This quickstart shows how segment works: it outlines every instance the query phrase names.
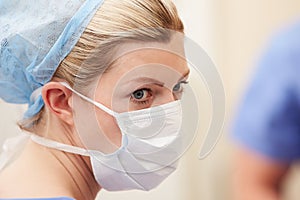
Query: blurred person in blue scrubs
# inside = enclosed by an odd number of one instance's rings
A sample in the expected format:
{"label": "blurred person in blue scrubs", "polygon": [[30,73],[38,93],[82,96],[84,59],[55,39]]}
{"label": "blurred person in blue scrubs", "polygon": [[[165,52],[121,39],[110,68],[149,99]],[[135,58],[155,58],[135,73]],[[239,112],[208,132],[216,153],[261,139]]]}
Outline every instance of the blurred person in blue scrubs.
{"label": "blurred person in blue scrubs", "polygon": [[300,21],[289,26],[283,30],[272,39],[260,61],[258,67],[251,84],[244,97],[235,122],[233,137],[238,147],[237,156],[235,166],[236,171],[234,183],[234,188],[236,199],[241,200],[277,200],[281,199],[282,189],[282,185],[291,165],[300,159],[300,57]]}

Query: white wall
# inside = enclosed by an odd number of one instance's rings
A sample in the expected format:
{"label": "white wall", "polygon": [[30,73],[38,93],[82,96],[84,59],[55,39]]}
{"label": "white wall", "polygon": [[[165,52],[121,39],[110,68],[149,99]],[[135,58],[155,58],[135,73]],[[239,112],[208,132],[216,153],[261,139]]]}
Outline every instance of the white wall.
{"label": "white wall", "polygon": [[[20,131],[17,126],[17,123],[24,110],[24,106],[18,106],[11,104],[5,103],[4,101],[0,100],[0,144],[2,148],[2,144],[6,138],[7,139],[9,137],[13,137]],[[1,148],[0,151],[1,153]]]}

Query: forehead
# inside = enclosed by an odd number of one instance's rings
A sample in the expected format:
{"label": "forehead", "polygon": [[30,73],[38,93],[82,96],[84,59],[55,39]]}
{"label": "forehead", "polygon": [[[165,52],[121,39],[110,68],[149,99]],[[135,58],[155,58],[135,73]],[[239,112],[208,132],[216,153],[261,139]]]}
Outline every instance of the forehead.
{"label": "forehead", "polygon": [[189,69],[188,70],[186,59],[185,59],[183,42],[177,39],[173,39],[168,43],[148,43],[144,44],[138,43],[130,44],[126,44],[122,46],[117,54],[119,56],[113,63],[107,73],[113,74],[118,77],[124,76],[124,75],[129,73],[134,76],[135,75],[144,76],[152,74],[151,76],[159,75],[161,73],[168,71],[173,74],[177,76],[181,76],[187,73]]}
{"label": "forehead", "polygon": [[124,55],[114,62],[113,67],[112,65],[113,70],[115,70],[121,72],[129,70],[135,68],[139,66],[143,66],[147,65],[152,66],[158,65],[162,66],[166,66],[174,69],[175,70],[180,72],[185,66],[186,62],[185,58],[172,52],[170,52],[166,50],[149,48],[150,49],[141,49],[128,53]]}

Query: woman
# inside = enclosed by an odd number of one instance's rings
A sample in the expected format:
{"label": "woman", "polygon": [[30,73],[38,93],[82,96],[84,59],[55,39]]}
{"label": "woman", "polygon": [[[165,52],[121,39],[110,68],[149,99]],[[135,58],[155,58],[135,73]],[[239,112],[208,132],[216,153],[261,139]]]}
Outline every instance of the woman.
{"label": "woman", "polygon": [[[87,1],[83,3],[78,1],[60,1],[48,1],[30,2],[4,1],[0,5],[2,25],[8,22],[1,32],[0,97],[8,102],[15,103],[29,103],[28,109],[19,125],[21,129],[29,133],[23,140],[26,146],[12,163],[0,163],[4,166],[0,173],[0,198],[94,199],[96,195],[102,188],[113,191],[134,189],[149,190],[159,185],[176,167],[176,160],[181,152],[180,141],[181,109],[179,100],[182,92],[182,84],[185,84],[189,71],[183,55],[183,44],[182,39],[183,25],[172,2],[168,0],[123,0]],[[12,23],[14,18],[18,18],[17,22]],[[30,26],[23,25],[32,22]],[[14,27],[20,28],[15,31]]]}

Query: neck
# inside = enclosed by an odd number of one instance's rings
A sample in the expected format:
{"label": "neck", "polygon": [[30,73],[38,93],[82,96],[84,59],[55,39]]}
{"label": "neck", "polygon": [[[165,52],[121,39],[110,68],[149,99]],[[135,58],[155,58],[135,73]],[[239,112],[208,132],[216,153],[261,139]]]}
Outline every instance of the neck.
{"label": "neck", "polygon": [[[42,146],[31,141],[29,141],[19,158],[2,173],[0,177],[0,191],[1,195],[8,195],[2,197],[20,197],[24,198],[43,197],[51,197],[68,196],[76,199],[89,200],[94,199],[101,188],[97,183],[93,175],[92,168],[90,162],[89,157],[82,156],[53,149]],[[62,127],[58,127],[54,132],[56,136],[52,138],[50,134],[43,134],[59,142],[75,146],[78,146],[76,140],[72,137],[66,137],[72,135],[65,132],[63,134],[58,132],[58,130],[64,130]],[[18,183],[14,184],[11,191],[9,187],[4,184],[12,180],[18,180]],[[18,191],[14,191],[17,186]]]}

